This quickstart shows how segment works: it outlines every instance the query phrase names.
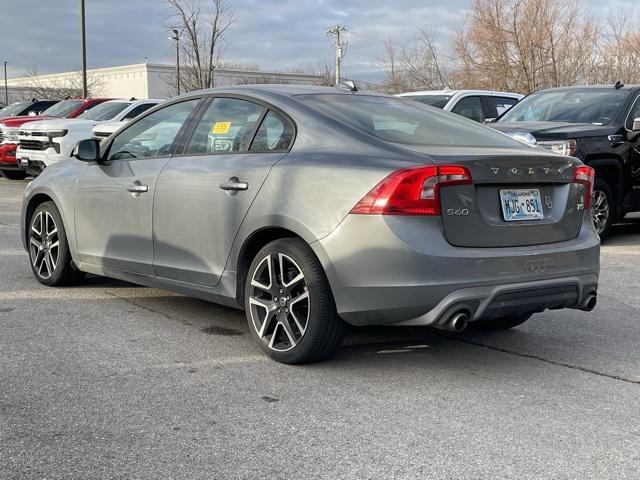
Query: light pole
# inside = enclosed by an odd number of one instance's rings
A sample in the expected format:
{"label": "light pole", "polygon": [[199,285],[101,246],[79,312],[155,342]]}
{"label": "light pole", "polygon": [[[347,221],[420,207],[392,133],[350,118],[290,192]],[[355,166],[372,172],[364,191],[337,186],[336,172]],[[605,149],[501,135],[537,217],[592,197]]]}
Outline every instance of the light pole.
{"label": "light pole", "polygon": [[5,100],[5,104],[9,106],[8,95],[7,76],[7,64],[10,62],[5,61],[3,62],[4,66],[4,80]]}
{"label": "light pole", "polygon": [[81,16],[81,33],[82,55],[82,70],[83,98],[88,97],[87,80],[86,50],[86,42],[85,19],[85,0],[80,0]]}
{"label": "light pole", "polygon": [[177,91],[177,95],[180,95],[180,68],[179,45],[179,31],[176,29],[172,29],[174,35],[169,38],[176,42],[176,79]]}

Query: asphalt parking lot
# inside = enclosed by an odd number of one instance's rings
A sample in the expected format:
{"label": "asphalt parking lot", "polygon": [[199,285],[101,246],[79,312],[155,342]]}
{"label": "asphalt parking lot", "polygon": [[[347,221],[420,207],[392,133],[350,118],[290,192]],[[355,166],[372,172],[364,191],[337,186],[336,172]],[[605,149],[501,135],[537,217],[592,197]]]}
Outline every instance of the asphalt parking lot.
{"label": "asphalt parking lot", "polygon": [[571,479],[638,478],[640,459],[640,216],[618,226],[603,249],[599,304],[592,314],[572,310],[540,314],[514,331],[491,334],[466,334],[454,337],[424,329],[374,328],[352,329],[336,359],[319,364],[293,368],[268,360],[250,338],[241,312],[166,292],[95,277],[80,287],[52,289],[39,285],[33,278],[19,240],[18,219],[24,182],[10,182],[0,177],[0,479],[187,478],[288,478]]}

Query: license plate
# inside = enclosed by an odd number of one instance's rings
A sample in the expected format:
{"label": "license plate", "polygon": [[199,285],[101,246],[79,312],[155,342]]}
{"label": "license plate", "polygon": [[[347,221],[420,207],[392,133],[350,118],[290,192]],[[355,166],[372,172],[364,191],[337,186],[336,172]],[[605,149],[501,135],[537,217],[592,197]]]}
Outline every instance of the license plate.
{"label": "license plate", "polygon": [[519,189],[515,190],[500,190],[500,197],[504,220],[507,221],[516,221],[539,220],[544,218],[540,193],[539,189]]}
{"label": "license plate", "polygon": [[20,159],[20,163],[23,167],[27,167],[29,162],[29,158],[27,157],[21,157]]}

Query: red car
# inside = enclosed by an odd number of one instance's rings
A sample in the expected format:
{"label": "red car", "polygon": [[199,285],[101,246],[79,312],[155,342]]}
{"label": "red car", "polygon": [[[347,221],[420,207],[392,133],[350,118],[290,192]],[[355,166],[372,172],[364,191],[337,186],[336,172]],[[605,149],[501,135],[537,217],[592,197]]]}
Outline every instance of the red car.
{"label": "red car", "polygon": [[74,118],[89,109],[112,98],[92,98],[88,99],[67,99],[59,102],[44,111],[42,115],[34,116],[15,116],[0,118],[0,170],[7,178],[16,180],[26,178],[26,173],[16,161],[16,152],[18,145],[18,130],[24,123],[41,120],[45,120],[53,118]]}

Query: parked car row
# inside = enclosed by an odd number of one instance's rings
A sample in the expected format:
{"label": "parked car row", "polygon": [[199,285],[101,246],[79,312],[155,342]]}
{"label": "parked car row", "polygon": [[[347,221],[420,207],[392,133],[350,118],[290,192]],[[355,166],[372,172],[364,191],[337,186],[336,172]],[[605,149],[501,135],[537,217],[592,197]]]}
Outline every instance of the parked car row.
{"label": "parked car row", "polygon": [[[91,99],[68,99],[56,102],[38,115],[13,115],[0,119],[0,169],[8,179],[21,179],[29,175],[37,175],[48,165],[70,157],[72,149],[79,141],[93,136],[92,127],[102,122],[126,122],[160,102],[160,100],[150,100],[95,98]],[[16,107],[15,112],[24,113],[24,109],[20,111]],[[31,105],[44,102],[30,102]]]}
{"label": "parked car row", "polygon": [[151,108],[107,138],[80,141],[68,159],[51,164],[26,188],[21,220],[22,238],[36,280],[50,287],[80,281],[86,272],[176,291],[245,310],[250,333],[269,356],[284,363],[303,363],[327,358],[339,347],[347,324],[426,325],[459,333],[470,324],[487,331],[514,328],[545,309],[594,309],[597,299],[600,242],[592,221],[594,170],[564,150],[551,151],[525,144],[486,126],[414,101],[349,89],[283,85],[261,85],[207,90],[190,93]]}

